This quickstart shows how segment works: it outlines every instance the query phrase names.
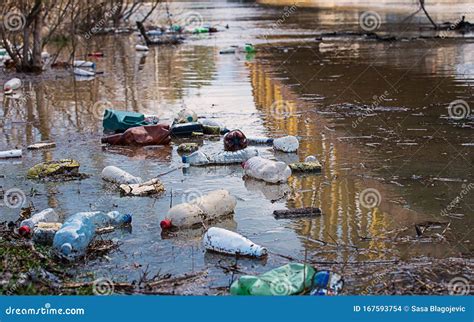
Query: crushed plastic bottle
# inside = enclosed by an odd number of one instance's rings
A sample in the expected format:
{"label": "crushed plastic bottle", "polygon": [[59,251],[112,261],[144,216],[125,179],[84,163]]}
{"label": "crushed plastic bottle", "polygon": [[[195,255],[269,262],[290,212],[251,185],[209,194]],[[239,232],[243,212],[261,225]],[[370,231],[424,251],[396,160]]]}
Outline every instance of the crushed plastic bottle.
{"label": "crushed plastic bottle", "polygon": [[53,240],[53,247],[58,253],[60,255],[68,259],[73,259],[83,255],[94,237],[96,229],[99,228],[109,226],[119,226],[131,223],[132,219],[131,215],[127,214],[121,214],[116,211],[105,213],[98,211],[96,212],[80,212],[68,218],[56,233]]}
{"label": "crushed plastic bottle", "polygon": [[343,290],[344,282],[342,276],[336,273],[328,271],[319,271],[314,275],[313,280],[312,290],[310,295],[337,295]]}
{"label": "crushed plastic bottle", "polygon": [[211,226],[203,236],[203,247],[208,250],[227,254],[260,257],[267,255],[267,249],[253,242],[247,238],[237,233],[221,228]]}
{"label": "crushed plastic bottle", "polygon": [[258,150],[251,148],[247,148],[236,152],[226,151],[220,152],[216,154],[208,155],[201,151],[197,151],[187,156],[182,156],[182,162],[195,166],[206,165],[216,165],[240,163],[244,162],[253,157],[258,155]]}
{"label": "crushed plastic bottle", "polygon": [[274,139],[273,144],[274,149],[280,151],[289,153],[296,152],[299,147],[299,143],[298,139],[294,136],[286,136],[280,138]]}
{"label": "crushed plastic bottle", "polygon": [[113,166],[106,166],[102,171],[101,175],[103,180],[119,184],[138,184],[142,182],[142,180],[140,177],[136,177],[125,171],[117,167]]}
{"label": "crushed plastic bottle", "polygon": [[184,203],[174,206],[169,210],[165,220],[160,223],[162,229],[168,229],[173,227],[182,228],[190,228],[201,224],[204,222],[210,222],[233,213],[236,205],[236,199],[225,189],[213,191],[201,197],[195,199],[188,203]]}
{"label": "crushed plastic bottle", "polygon": [[265,181],[271,183],[285,183],[291,175],[291,169],[283,162],[274,161],[257,156],[249,159],[243,164],[244,172],[248,176]]}
{"label": "crushed plastic bottle", "polygon": [[47,245],[52,245],[54,237],[57,231],[62,227],[62,223],[56,222],[39,222],[33,229],[33,235],[32,240],[36,243]]}
{"label": "crushed plastic bottle", "polygon": [[55,210],[51,208],[47,208],[35,214],[31,217],[22,221],[20,224],[20,229],[25,226],[31,228],[29,229],[33,229],[35,225],[39,224],[37,223],[45,222],[49,223],[54,222],[58,222],[59,220],[59,216]]}

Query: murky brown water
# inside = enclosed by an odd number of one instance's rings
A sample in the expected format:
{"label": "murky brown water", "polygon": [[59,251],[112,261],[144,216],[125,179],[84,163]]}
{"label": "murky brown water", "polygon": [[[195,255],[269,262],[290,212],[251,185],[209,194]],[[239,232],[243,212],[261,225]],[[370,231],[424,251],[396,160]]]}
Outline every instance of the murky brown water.
{"label": "murky brown water", "polygon": [[[334,11],[299,10],[281,25],[271,26],[282,14],[281,9],[229,2],[177,4],[176,12],[197,11],[210,23],[231,26],[228,30],[213,35],[193,36],[177,47],[155,47],[145,56],[135,51],[136,35],[97,36],[81,52],[103,50],[107,57],[97,60],[98,68],[106,73],[89,81],[77,81],[66,71],[48,71],[37,77],[19,75],[24,81],[24,102],[3,97],[0,112],[0,150],[19,147],[43,140],[54,140],[58,146],[55,150],[26,152],[20,161],[2,161],[0,184],[4,190],[20,188],[36,208],[54,207],[65,216],[88,209],[117,210],[134,213],[133,229],[104,236],[121,242],[120,250],[103,259],[79,265],[80,269],[116,279],[134,280],[146,266],[150,272],[178,274],[193,271],[207,270],[210,287],[227,286],[232,277],[221,267],[236,262],[233,258],[205,253],[200,242],[201,231],[185,232],[173,238],[162,236],[159,224],[169,208],[171,188],[175,205],[194,194],[225,187],[239,199],[235,217],[219,225],[236,231],[269,248],[272,253],[266,261],[238,259],[242,270],[250,273],[266,271],[287,262],[280,254],[311,262],[380,260],[424,256],[472,256],[473,194],[473,117],[468,110],[461,120],[449,116],[448,107],[454,100],[462,100],[473,107],[474,64],[474,43],[470,38],[458,39],[379,42],[350,38],[326,38],[315,42],[315,36],[336,26],[340,30],[356,29],[357,14],[346,14],[341,22]],[[239,128],[248,134],[275,136],[289,134],[301,136],[301,149],[296,155],[275,153],[266,147],[259,148],[264,156],[290,162],[313,154],[325,163],[320,175],[293,175],[287,185],[274,186],[251,180],[243,180],[240,166],[184,169],[162,177],[168,193],[160,198],[123,198],[100,180],[100,172],[106,165],[117,165],[135,175],[150,177],[182,164],[175,147],[182,141],[174,140],[172,147],[151,148],[107,148],[100,145],[102,109],[99,101],[110,102],[115,108],[160,115],[166,123],[184,105],[207,117],[213,117],[232,128]],[[90,179],[63,183],[39,183],[25,179],[26,170],[36,163],[66,157],[77,159],[81,164],[81,171],[92,175]],[[272,213],[276,208],[319,206],[325,215],[317,219],[275,220]],[[246,42],[258,43],[258,54],[218,55],[219,48]],[[451,222],[449,226],[428,233],[433,239],[417,239],[414,225],[425,221]],[[2,220],[16,220],[19,210],[1,207]],[[365,207],[362,196],[372,191],[378,202],[376,207]],[[204,150],[220,150],[223,142],[200,140]],[[2,81],[18,75],[1,72]],[[190,292],[209,292],[207,286]],[[433,234],[444,232],[445,240]]]}

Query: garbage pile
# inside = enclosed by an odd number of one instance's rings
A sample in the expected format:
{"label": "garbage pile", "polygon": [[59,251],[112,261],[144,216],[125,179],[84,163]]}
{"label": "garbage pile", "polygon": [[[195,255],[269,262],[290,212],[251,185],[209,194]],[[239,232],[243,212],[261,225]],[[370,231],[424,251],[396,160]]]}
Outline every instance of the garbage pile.
{"label": "garbage pile", "polygon": [[[159,117],[133,112],[108,109],[104,110],[102,144],[134,147],[171,145],[175,141],[180,141],[199,136],[208,136],[220,139],[223,148],[213,153],[204,152],[196,142],[179,143],[176,150],[181,155],[183,166],[211,166],[241,164],[243,177],[271,186],[284,186],[296,172],[319,172],[322,166],[314,156],[307,156],[304,161],[289,164],[260,156],[258,147],[270,147],[278,153],[296,153],[299,147],[299,138],[290,135],[276,138],[248,136],[239,129],[228,129],[225,125],[208,118],[199,118],[195,112],[185,108],[177,113],[171,124],[162,123]],[[243,256],[258,259],[266,258],[271,252],[267,248],[236,232],[215,226],[216,224],[234,216],[237,200],[228,190],[218,189],[188,202],[171,206],[160,225],[163,232],[182,231],[203,228],[202,245],[206,251],[224,255]],[[58,257],[73,261],[86,255],[89,246],[100,231],[130,225],[133,215],[120,213],[116,211],[106,212],[97,211],[81,212],[67,216],[63,222],[53,208],[47,208],[22,221],[18,229],[20,235],[31,238],[35,243],[50,245]],[[258,276],[242,276],[231,285],[230,292],[236,295],[293,295],[297,294],[334,295],[339,293],[343,285],[341,275],[326,271],[318,272],[312,267],[296,263],[291,263]],[[136,176],[114,165],[108,165],[100,173],[101,179],[121,196],[134,197],[158,196],[165,191],[165,186],[157,177],[146,179]],[[80,163],[73,159],[63,159],[36,164],[27,171],[27,178],[31,180],[53,180],[83,179],[89,175],[79,173]],[[277,209],[274,213],[276,219],[289,219],[322,216],[320,208]],[[0,158],[23,157],[21,148],[0,152]],[[53,149],[57,145],[53,142],[37,142],[26,149]],[[79,67],[96,68],[86,62],[74,62]],[[281,189],[284,196],[289,188]],[[10,84],[7,91],[14,90]]]}

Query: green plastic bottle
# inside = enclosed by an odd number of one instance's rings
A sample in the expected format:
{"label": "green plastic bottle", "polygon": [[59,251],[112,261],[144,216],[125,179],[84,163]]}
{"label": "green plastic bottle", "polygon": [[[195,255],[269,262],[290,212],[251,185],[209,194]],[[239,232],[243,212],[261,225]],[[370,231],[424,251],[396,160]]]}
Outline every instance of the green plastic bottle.
{"label": "green plastic bottle", "polygon": [[312,285],[312,279],[316,272],[314,268],[308,265],[297,263],[291,263],[272,270],[258,276],[250,276],[248,275],[242,276],[231,285],[230,292],[233,295],[248,295],[271,296],[284,296],[301,294],[310,289]]}

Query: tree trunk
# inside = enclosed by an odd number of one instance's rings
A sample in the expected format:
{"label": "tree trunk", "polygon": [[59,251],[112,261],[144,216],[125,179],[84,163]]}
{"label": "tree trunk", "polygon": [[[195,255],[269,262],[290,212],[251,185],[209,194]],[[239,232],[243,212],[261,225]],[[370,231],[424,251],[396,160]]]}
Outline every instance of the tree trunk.
{"label": "tree trunk", "polygon": [[38,14],[35,18],[33,25],[34,30],[33,33],[33,42],[32,61],[31,66],[32,72],[41,72],[42,70],[42,60],[41,56],[42,48],[42,18],[40,14]]}

